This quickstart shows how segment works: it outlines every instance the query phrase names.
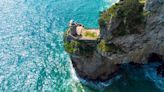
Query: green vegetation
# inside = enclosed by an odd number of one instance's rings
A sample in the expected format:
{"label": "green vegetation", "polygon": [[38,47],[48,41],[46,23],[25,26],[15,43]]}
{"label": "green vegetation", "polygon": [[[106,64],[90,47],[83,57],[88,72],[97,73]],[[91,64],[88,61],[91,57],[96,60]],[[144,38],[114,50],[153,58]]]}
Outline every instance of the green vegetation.
{"label": "green vegetation", "polygon": [[144,15],[145,17],[150,15],[152,14],[148,11],[144,11],[143,13],[143,17]]}
{"label": "green vegetation", "polygon": [[115,53],[119,51],[120,52],[121,51],[119,47],[118,47],[113,44],[109,44],[104,40],[100,40],[102,41],[98,44],[98,48],[103,52],[110,52]]}
{"label": "green vegetation", "polygon": [[111,18],[116,16],[118,14],[116,12],[117,10],[120,6],[121,5],[117,3],[113,5],[108,9],[100,13],[102,14],[99,16],[101,16],[99,20],[99,24],[101,25],[105,25],[102,23],[107,22],[109,22]]}
{"label": "green vegetation", "polygon": [[146,2],[146,0],[140,0],[138,1],[142,4],[145,4]]}
{"label": "green vegetation", "polygon": [[105,41],[104,40],[100,40],[102,41],[98,44],[98,48],[103,52],[109,52],[110,50]]}
{"label": "green vegetation", "polygon": [[84,42],[81,42],[73,40],[70,42],[65,42],[64,45],[65,50],[69,53],[72,54],[79,53],[77,54],[85,55],[85,56],[93,54],[93,53],[95,49],[95,47],[91,46]]}
{"label": "green vegetation", "polygon": [[71,42],[66,42],[64,43],[64,47],[67,52],[71,54],[76,53],[74,52],[78,51],[78,46],[80,46],[80,43],[76,41],[72,40]]}
{"label": "green vegetation", "polygon": [[129,34],[128,29],[127,31],[125,25],[122,21],[122,24],[121,22],[117,29],[117,31],[114,31],[113,34],[115,36],[123,36]]}
{"label": "green vegetation", "polygon": [[[100,27],[100,28],[103,27],[111,25],[109,23],[109,22],[111,19],[112,18],[117,18],[120,22],[121,20],[121,22],[115,30],[112,30],[112,34],[115,36],[123,36],[129,34],[140,33],[137,26],[143,24],[144,17],[148,15],[149,14],[148,12],[144,12],[143,6],[144,7],[145,0],[124,0],[124,1],[114,4],[113,6],[106,10],[101,13],[99,21]],[[116,20],[115,22],[117,22]]]}
{"label": "green vegetation", "polygon": [[97,36],[98,35],[94,32],[90,32],[88,31],[84,33],[84,36],[87,37],[96,38]]}
{"label": "green vegetation", "polygon": [[125,0],[127,1],[123,4],[124,18],[126,22],[126,24],[125,22],[126,29],[129,33],[130,34],[140,33],[140,30],[137,29],[139,25],[140,26],[142,24],[143,24],[144,17],[143,14],[144,10],[143,12],[144,8],[143,10],[144,5],[138,2],[140,1],[137,0]]}

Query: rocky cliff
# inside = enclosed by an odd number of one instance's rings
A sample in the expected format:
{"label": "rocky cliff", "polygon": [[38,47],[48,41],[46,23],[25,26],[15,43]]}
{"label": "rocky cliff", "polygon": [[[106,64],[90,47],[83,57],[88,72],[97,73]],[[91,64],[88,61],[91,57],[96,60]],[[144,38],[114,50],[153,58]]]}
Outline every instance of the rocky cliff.
{"label": "rocky cliff", "polygon": [[[93,42],[89,42],[81,41],[71,38],[68,34],[64,36],[65,38],[65,43],[73,43],[71,44],[65,44],[66,51],[69,52],[73,66],[80,77],[86,79],[94,81],[104,81],[110,79],[118,74],[120,70],[120,66],[123,64],[127,64],[131,63],[136,64],[146,64],[150,63],[157,62],[163,63],[164,57],[164,0],[148,0],[145,4],[140,2],[137,0],[121,0],[121,1],[102,13],[99,20],[100,28],[100,38]],[[163,65],[158,67],[158,73],[164,76],[164,72]]]}

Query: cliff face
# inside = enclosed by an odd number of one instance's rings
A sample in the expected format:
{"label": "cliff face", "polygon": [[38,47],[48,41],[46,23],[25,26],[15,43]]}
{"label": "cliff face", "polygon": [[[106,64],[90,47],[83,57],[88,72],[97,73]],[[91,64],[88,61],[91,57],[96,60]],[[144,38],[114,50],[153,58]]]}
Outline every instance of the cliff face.
{"label": "cliff face", "polygon": [[[125,11],[122,7],[123,2],[121,2],[118,9],[117,10],[116,15],[106,22],[103,20],[100,21],[100,38],[97,42],[92,45],[84,45],[87,47],[89,46],[91,50],[90,51],[88,55],[88,50],[82,49],[80,48],[85,48],[84,46],[78,47],[74,46],[79,49],[75,52],[70,54],[71,59],[74,67],[78,75],[83,78],[91,80],[98,80],[103,81],[115,76],[119,70],[120,69],[120,65],[124,64],[133,63],[144,64],[151,63],[157,61],[159,61],[163,63],[164,57],[164,0],[147,0],[147,1],[145,5],[145,10],[141,11],[142,5],[141,6],[137,6],[137,10],[135,10],[139,12],[129,12],[122,16],[119,15],[125,12]],[[71,39],[72,40],[70,36],[65,36],[65,42],[68,42],[68,37],[70,42]],[[164,69],[160,67],[159,67],[159,72],[163,72],[159,74],[164,74]],[[135,14],[141,14],[139,13],[144,12],[145,16],[140,15],[138,16]],[[133,6],[137,4],[131,3]],[[87,42],[85,42],[85,44],[90,44]],[[131,18],[132,15],[135,18]],[[81,41],[76,40],[76,41],[81,42]],[[141,18],[141,21],[137,21],[140,20]],[[124,0],[127,1],[129,0]]]}
{"label": "cliff face", "polygon": [[[162,0],[148,0],[145,8],[150,14],[146,17],[145,18],[145,26],[144,30],[142,27],[142,32],[137,34],[129,34],[124,36],[114,37],[110,40],[107,40],[107,43],[112,43],[119,47],[119,48],[123,50],[124,53],[118,54],[120,53],[116,54],[106,55],[106,57],[111,58],[111,60],[109,60],[119,64],[132,62],[139,63],[148,63],[148,58],[153,58],[152,55],[153,54],[159,57],[158,59],[163,59],[164,51],[164,12],[164,5]],[[114,26],[116,23],[116,26],[120,24],[121,22],[116,21],[119,19],[115,20],[111,20]],[[110,31],[111,33],[113,28],[111,24],[109,27],[111,26]],[[108,38],[102,38],[105,40]],[[101,34],[103,35],[108,35],[106,34]],[[107,30],[101,29],[105,31]],[[104,36],[106,37],[108,36]]]}
{"label": "cliff face", "polygon": [[71,59],[74,67],[77,72],[78,75],[79,73],[79,76],[85,79],[91,80],[94,81],[101,81],[109,79],[112,76],[110,75],[114,76],[116,72],[117,70],[118,72],[119,66],[112,63],[108,61],[108,59],[95,52],[90,56],[89,57],[83,56],[71,56]]}
{"label": "cliff face", "polygon": [[[109,35],[104,32],[101,32],[104,34],[100,34],[103,36],[102,39],[106,40],[106,43],[113,43],[114,45],[119,47],[123,52],[124,53],[118,53],[107,55],[109,54],[104,55],[108,58],[109,58],[109,61],[118,64],[127,63],[131,62],[143,64],[141,63],[148,63],[148,61],[154,61],[151,59],[162,60],[164,59],[163,55],[164,55],[164,13],[164,1],[160,0],[148,0],[145,7],[145,12],[149,13],[148,14],[143,20],[144,21],[140,24],[137,24],[133,27],[138,27],[137,30],[140,33],[130,33],[123,36],[117,36],[117,38],[114,34],[114,30],[115,32],[119,31],[117,29],[122,22],[119,21],[126,21],[126,19],[116,17],[111,19],[110,22],[111,25],[108,24],[100,30],[104,31],[108,31],[110,35]],[[112,36],[113,38],[109,40],[109,37]],[[99,52],[103,55],[104,52]],[[127,24],[129,23],[124,23]]]}

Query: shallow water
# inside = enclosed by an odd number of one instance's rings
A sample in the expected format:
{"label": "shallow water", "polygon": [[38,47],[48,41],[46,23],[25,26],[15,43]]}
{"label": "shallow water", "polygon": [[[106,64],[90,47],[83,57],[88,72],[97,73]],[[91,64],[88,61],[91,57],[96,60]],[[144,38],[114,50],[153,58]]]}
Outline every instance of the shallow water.
{"label": "shallow water", "polygon": [[[123,86],[118,82],[115,83],[106,90],[96,90],[83,85],[76,80],[75,76],[71,76],[70,71],[71,71],[70,66],[69,58],[68,54],[64,51],[63,44],[63,32],[66,30],[68,21],[72,19],[81,23],[82,23],[88,27],[93,27],[97,29],[98,25],[97,21],[99,16],[99,12],[110,6],[113,3],[117,0],[1,0],[0,3],[0,92],[14,92],[12,91],[21,92],[28,92],[26,91],[35,92],[47,91],[54,92],[86,92],[102,91],[115,92],[147,92],[145,91],[133,91],[139,89],[137,88],[144,89],[140,87],[144,81],[134,81],[129,78],[127,81],[130,81],[131,84],[127,83],[128,86]],[[154,92],[159,92],[152,84]],[[145,90],[149,90],[146,87]]]}

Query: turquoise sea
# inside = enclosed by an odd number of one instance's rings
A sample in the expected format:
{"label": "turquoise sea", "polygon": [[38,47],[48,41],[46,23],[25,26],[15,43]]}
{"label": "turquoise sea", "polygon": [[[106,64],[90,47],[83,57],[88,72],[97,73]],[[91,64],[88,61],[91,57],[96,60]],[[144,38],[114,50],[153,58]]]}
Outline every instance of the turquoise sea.
{"label": "turquoise sea", "polygon": [[98,28],[98,22],[99,12],[111,6],[117,0],[0,0],[0,92],[162,92],[151,82],[147,80],[135,80],[130,77],[125,77],[124,80],[119,80],[112,84],[109,88],[105,89],[95,89],[81,84],[75,75],[70,72],[73,71],[70,63],[70,59],[68,55],[64,50],[63,45],[63,33],[67,27],[67,23],[72,19],[81,23],[82,23],[88,27]]}

